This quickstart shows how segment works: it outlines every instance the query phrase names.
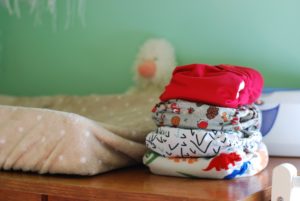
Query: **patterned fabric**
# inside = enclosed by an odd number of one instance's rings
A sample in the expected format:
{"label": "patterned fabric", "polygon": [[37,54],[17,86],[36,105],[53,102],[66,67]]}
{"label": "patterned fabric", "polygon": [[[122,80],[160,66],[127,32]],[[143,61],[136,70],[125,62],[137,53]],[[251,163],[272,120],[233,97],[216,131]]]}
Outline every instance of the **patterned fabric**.
{"label": "patterned fabric", "polygon": [[268,160],[268,155],[266,147],[262,142],[262,136],[260,130],[262,117],[260,111],[254,104],[261,94],[263,83],[263,77],[259,72],[253,69],[239,66],[223,65],[212,66],[205,64],[193,64],[177,67],[174,71],[171,80],[160,97],[161,102],[155,105],[152,111],[152,118],[158,127],[155,131],[153,131],[146,136],[146,145],[149,150],[144,156],[143,161],[145,165],[149,166],[152,173],[164,175],[175,176],[207,178],[230,179],[237,177],[248,176],[254,175],[266,167]]}
{"label": "patterned fabric", "polygon": [[171,99],[182,99],[197,102],[201,102],[224,107],[236,108],[240,106],[254,103],[259,97],[261,95],[263,83],[263,77],[259,72],[253,69],[239,66],[225,65],[224,64],[213,66],[206,64],[192,64],[188,65],[176,67],[173,73],[170,83],[166,86],[165,90],[160,97],[161,101],[167,101]]}
{"label": "patterned fabric", "polygon": [[261,133],[258,131],[254,131],[246,134],[240,131],[218,131],[214,130],[192,129],[186,129],[167,127],[160,127],[146,136],[146,146],[153,151],[165,157],[209,157],[214,156],[220,153],[226,153],[238,150],[248,153],[256,151],[258,146],[262,139]]}
{"label": "patterned fabric", "polygon": [[232,131],[241,130],[258,130],[260,126],[261,122],[261,114],[259,109],[254,105],[249,105],[240,107],[236,109],[234,108],[230,108],[207,105],[207,104],[198,103],[175,99],[173,99],[165,102],[161,102],[155,106],[152,110],[153,114],[152,117],[157,126],[168,126],[184,128],[190,128],[195,129],[199,128],[203,129],[222,130],[228,130]]}
{"label": "patterned fabric", "polygon": [[240,151],[233,152],[229,153],[222,153],[214,157],[208,158],[169,158],[163,157],[156,153],[149,150],[144,156],[143,160],[144,164],[148,166],[151,172],[155,174],[173,176],[200,178],[228,179],[255,175],[266,167],[268,163],[268,153],[265,145],[262,142],[254,153],[247,153]]}

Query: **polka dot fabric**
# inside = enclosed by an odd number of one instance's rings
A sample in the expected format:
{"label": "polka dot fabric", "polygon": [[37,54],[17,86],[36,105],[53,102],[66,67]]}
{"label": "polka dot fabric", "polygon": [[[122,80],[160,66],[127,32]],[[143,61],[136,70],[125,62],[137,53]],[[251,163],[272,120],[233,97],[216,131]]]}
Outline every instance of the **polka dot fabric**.
{"label": "polka dot fabric", "polygon": [[149,109],[159,99],[154,99],[152,95],[159,96],[159,92],[147,93],[149,92],[141,92],[132,94],[101,96],[97,95],[85,96],[23,97],[0,96],[0,169],[5,170],[16,170],[31,171],[41,173],[92,175],[123,167],[129,166],[138,163],[142,162],[142,157],[146,150],[144,143],[145,135],[155,128],[155,124],[152,122]]}

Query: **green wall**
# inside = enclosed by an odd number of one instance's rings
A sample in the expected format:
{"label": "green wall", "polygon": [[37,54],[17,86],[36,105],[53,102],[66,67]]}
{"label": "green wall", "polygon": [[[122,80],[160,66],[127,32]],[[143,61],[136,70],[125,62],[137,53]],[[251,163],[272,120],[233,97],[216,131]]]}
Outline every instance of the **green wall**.
{"label": "green wall", "polygon": [[99,93],[103,94],[124,92],[132,83],[132,65],[139,47],[146,39],[153,37],[163,37],[169,40],[175,48],[178,64],[197,63],[208,63],[212,64],[227,63],[254,67],[262,72],[265,78],[265,87],[300,87],[300,0],[294,0],[129,0],[87,0],[86,27],[81,26],[78,20],[68,29],[64,30],[65,16],[65,2],[61,0],[59,4],[57,32],[53,30],[50,15],[44,15],[42,25],[34,26],[34,17],[28,14],[27,8],[23,6],[22,10],[23,16],[19,19],[13,16],[9,16],[4,8],[0,8],[0,59],[0,93],[19,95],[82,94]]}

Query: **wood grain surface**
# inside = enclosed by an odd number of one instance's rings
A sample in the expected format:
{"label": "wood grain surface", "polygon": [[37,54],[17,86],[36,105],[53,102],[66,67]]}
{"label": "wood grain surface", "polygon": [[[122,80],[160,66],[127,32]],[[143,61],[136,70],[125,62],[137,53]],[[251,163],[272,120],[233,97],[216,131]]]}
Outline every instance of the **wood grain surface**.
{"label": "wood grain surface", "polygon": [[217,201],[234,200],[246,200],[250,201],[259,200],[270,200],[271,190],[271,183],[272,169],[276,166],[282,163],[287,162],[294,164],[300,170],[300,158],[284,158],[274,157],[270,159],[268,167],[263,172],[251,177],[227,180],[196,179],[161,176],[151,174],[147,168],[140,166],[122,169],[91,177],[87,177],[60,175],[40,175],[33,173],[28,173],[8,171],[0,171],[0,201],[36,200],[49,201],[82,201],[113,200],[132,201],[141,200],[150,201],[154,200],[175,201],[179,200],[204,201],[219,200]]}

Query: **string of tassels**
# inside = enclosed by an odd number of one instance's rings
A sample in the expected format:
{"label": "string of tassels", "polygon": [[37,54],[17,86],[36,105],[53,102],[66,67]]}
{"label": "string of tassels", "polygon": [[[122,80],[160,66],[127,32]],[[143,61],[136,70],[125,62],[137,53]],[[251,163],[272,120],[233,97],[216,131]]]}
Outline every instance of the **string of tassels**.
{"label": "string of tassels", "polygon": [[[34,24],[37,25],[42,24],[42,14],[49,13],[52,17],[52,23],[55,30],[57,29],[57,21],[58,19],[57,14],[58,0],[0,0],[8,12],[12,16],[14,15],[21,19],[21,10],[20,8],[21,4],[25,4],[29,7],[29,11],[34,17]],[[85,20],[86,0],[61,0],[59,5],[63,5],[62,1],[64,2],[66,11],[65,10],[66,15],[64,28],[67,29],[71,26],[76,18],[78,18],[83,26],[85,26]]]}

